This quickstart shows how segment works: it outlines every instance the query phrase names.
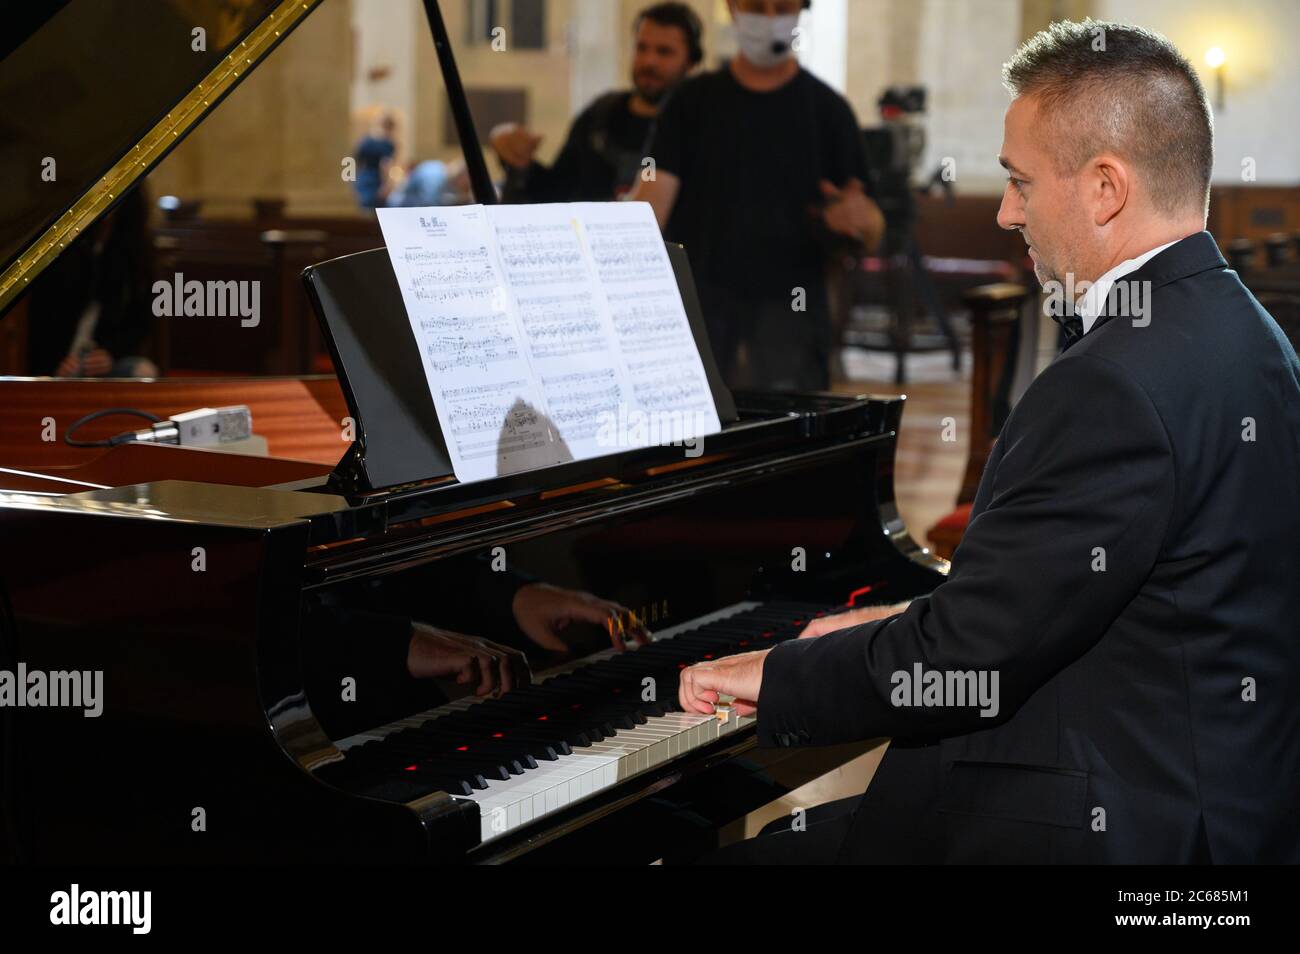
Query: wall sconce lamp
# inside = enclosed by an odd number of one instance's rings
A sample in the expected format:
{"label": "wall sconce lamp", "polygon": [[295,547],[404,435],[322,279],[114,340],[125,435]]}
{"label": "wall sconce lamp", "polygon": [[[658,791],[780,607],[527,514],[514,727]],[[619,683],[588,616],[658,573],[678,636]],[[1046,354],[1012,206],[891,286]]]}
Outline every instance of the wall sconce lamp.
{"label": "wall sconce lamp", "polygon": [[1205,53],[1205,63],[1214,70],[1215,82],[1215,94],[1214,107],[1216,112],[1223,112],[1225,105],[1225,68],[1226,56],[1222,48],[1218,46],[1212,46]]}

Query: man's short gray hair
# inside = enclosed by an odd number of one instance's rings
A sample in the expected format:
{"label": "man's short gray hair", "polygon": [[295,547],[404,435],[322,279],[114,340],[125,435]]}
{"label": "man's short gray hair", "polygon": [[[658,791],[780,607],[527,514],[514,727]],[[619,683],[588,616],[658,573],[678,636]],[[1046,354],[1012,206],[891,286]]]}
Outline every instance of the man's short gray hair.
{"label": "man's short gray hair", "polygon": [[1082,22],[1058,21],[1028,40],[1003,67],[1003,83],[1014,96],[1035,96],[1046,124],[1058,173],[1074,173],[1099,152],[1111,152],[1134,163],[1157,210],[1172,216],[1195,210],[1206,213],[1213,162],[1213,119],[1200,78],[1185,57],[1162,35],[1134,26],[1088,19]]}

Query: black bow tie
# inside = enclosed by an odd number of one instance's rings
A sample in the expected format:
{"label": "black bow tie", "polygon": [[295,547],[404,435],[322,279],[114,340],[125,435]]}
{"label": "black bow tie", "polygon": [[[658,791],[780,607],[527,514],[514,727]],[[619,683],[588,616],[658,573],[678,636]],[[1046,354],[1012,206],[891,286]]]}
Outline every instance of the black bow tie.
{"label": "black bow tie", "polygon": [[1068,345],[1072,344],[1084,335],[1082,319],[1075,313],[1061,315],[1050,315],[1064,330]]}

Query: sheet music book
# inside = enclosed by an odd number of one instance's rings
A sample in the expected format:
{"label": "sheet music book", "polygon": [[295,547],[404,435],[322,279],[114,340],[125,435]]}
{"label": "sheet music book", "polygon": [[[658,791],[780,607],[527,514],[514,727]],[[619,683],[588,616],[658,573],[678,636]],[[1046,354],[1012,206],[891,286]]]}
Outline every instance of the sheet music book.
{"label": "sheet music book", "polygon": [[381,209],[377,211],[457,479],[465,482],[657,444],[682,444],[690,454],[702,438],[722,429],[673,271],[650,205],[634,202]]}

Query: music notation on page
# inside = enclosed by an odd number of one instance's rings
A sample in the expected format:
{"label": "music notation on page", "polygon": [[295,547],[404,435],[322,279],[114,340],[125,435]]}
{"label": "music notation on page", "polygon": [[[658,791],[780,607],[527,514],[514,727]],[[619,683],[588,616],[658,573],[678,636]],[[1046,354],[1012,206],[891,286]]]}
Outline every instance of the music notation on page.
{"label": "music notation on page", "polygon": [[602,281],[608,283],[652,281],[657,277],[665,256],[661,238],[639,227],[639,223],[617,222],[596,222],[588,226],[593,258]]}
{"label": "music notation on page", "polygon": [[[675,278],[651,209],[643,203],[577,203],[543,205],[377,210],[456,475],[463,482],[574,459],[584,459],[651,442],[656,431],[641,426],[646,415],[673,415],[697,438],[720,430],[720,424]],[[610,428],[634,419],[638,429],[625,435]]]}

